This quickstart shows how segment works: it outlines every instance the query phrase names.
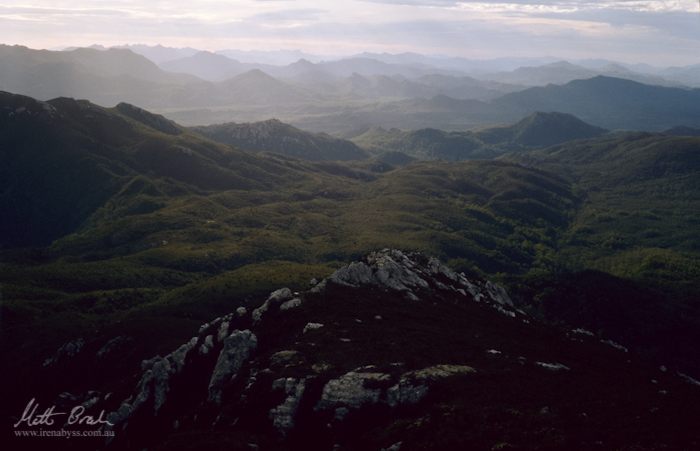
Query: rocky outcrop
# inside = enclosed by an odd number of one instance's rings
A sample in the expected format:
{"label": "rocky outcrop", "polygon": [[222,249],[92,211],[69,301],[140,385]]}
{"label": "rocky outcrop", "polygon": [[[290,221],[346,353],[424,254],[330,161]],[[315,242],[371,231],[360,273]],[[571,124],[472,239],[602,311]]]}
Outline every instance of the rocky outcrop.
{"label": "rocky outcrop", "polygon": [[316,410],[322,410],[335,409],[335,415],[336,419],[343,419],[347,414],[350,409],[358,409],[366,404],[375,404],[379,402],[382,392],[381,388],[373,388],[369,387],[370,382],[374,384],[391,381],[391,376],[387,374],[379,372],[372,372],[367,369],[361,370],[348,372],[339,378],[328,381],[323,389],[321,397],[316,406]]}
{"label": "rocky outcrop", "polygon": [[[190,407],[234,411],[233,406],[243,409],[249,403],[259,403],[260,392],[275,397],[266,408],[268,422],[284,438],[294,430],[301,407],[307,405],[307,415],[329,416],[334,424],[344,423],[348,416],[369,406],[383,406],[390,409],[420,403],[435,385],[446,379],[476,372],[471,366],[441,364],[410,370],[398,363],[380,370],[372,364],[343,372],[327,362],[308,360],[306,354],[298,349],[299,342],[288,341],[283,348],[274,349],[259,360],[257,352],[273,337],[264,334],[276,329],[274,324],[306,306],[310,299],[319,299],[356,289],[376,289],[407,300],[411,305],[424,299],[441,297],[450,302],[473,302],[489,305],[512,316],[517,315],[505,290],[487,281],[471,280],[453,271],[436,259],[389,249],[370,254],[361,261],[352,263],[338,270],[328,278],[316,283],[306,293],[296,293],[288,288],[281,288],[271,293],[260,306],[250,311],[244,307],[201,326],[196,337],[164,357],[158,356],[143,362],[141,375],[134,394],[123,401],[108,417],[115,427],[128,436],[129,424],[139,412],[138,421],[155,421],[167,410],[169,424],[180,426],[187,421],[187,412],[173,412],[168,406],[182,404],[179,399],[192,397],[182,392],[184,381],[209,381],[203,388],[186,385],[189,392],[206,394]],[[314,315],[304,315],[304,321],[295,328],[298,339],[321,340],[330,333],[332,342],[354,347],[356,339],[336,332],[337,325],[314,321]],[[210,424],[237,423],[238,416],[224,420],[217,414]],[[367,321],[381,325],[387,319],[373,313]],[[104,354],[113,346],[121,345],[119,337],[103,347]],[[366,322],[354,316],[351,323],[361,328]]]}
{"label": "rocky outcrop", "polygon": [[569,371],[570,369],[569,367],[561,363],[536,362],[534,363],[539,367],[552,371],[558,372],[559,371]]}
{"label": "rocky outcrop", "polygon": [[124,336],[117,336],[106,343],[98,350],[97,355],[98,359],[101,359],[107,357],[111,354],[120,350],[128,346],[133,342],[133,338]]}
{"label": "rocky outcrop", "polygon": [[66,359],[69,359],[74,357],[81,352],[85,345],[85,341],[82,337],[64,344],[59,348],[57,350],[54,355],[45,359],[42,365],[44,367],[49,367],[54,365]]}
{"label": "rocky outcrop", "polygon": [[[700,383],[691,376],[663,367],[648,375],[638,368],[634,352],[583,329],[562,330],[548,326],[516,309],[504,289],[496,284],[459,274],[432,257],[384,249],[342,268],[302,293],[285,288],[200,326],[197,335],[167,355],[145,360],[128,385],[86,387],[59,395],[61,409],[79,404],[96,412],[105,409],[116,436],[106,448],[142,450],[179,447],[179,440],[204,437],[196,446],[205,448],[212,433],[235,449],[430,449],[443,440],[443,430],[457,437],[443,449],[465,449],[462,433],[482,433],[488,439],[474,449],[502,449],[501,434],[515,428],[522,437],[518,447],[527,448],[533,437],[530,425],[534,421],[549,433],[562,425],[560,412],[571,411],[574,432],[589,424],[592,417],[601,424],[615,423],[622,415],[604,416],[598,402],[587,405],[586,412],[578,412],[581,397],[609,399],[625,410],[625,415],[649,415],[647,426],[656,424],[660,414],[673,415],[674,403],[663,404],[664,399],[687,397]],[[92,360],[101,364],[113,363],[128,342],[119,337],[82,344],[78,340],[61,346],[52,360],[70,363]],[[631,394],[647,397],[632,410],[619,402],[629,384],[637,384]],[[604,380],[595,368],[605,368],[614,376]],[[646,375],[621,379],[618,374]],[[595,448],[587,441],[577,449]],[[472,430],[478,417],[486,419]]]}
{"label": "rocky outcrop", "polygon": [[224,347],[220,353],[209,383],[209,400],[215,403],[220,404],[222,400],[222,390],[226,382],[232,379],[257,346],[257,337],[249,330],[243,331],[235,331],[228,337],[224,341]]}
{"label": "rocky outcrop", "polygon": [[187,343],[182,345],[175,351],[164,357],[157,356],[142,363],[143,374],[138,383],[135,396],[124,401],[119,408],[108,416],[108,421],[117,428],[123,428],[128,419],[137,412],[147,406],[152,406],[152,415],[157,415],[165,403],[170,389],[171,378],[182,371],[185,365],[185,360],[189,352],[194,349],[198,341],[196,336]]}
{"label": "rocky outcrop", "polygon": [[304,335],[305,334],[311,331],[320,329],[324,327],[324,325],[319,323],[318,323],[311,322],[306,324],[303,330]]}
{"label": "rocky outcrop", "polygon": [[269,415],[275,428],[283,434],[287,434],[294,426],[294,419],[302,396],[305,390],[306,383],[305,379],[283,378],[275,381],[272,386],[272,390],[283,390],[286,396],[284,402],[270,410]]}
{"label": "rocky outcrop", "polygon": [[374,286],[403,293],[406,298],[412,300],[419,300],[421,292],[438,291],[455,292],[479,302],[487,302],[502,313],[513,317],[517,317],[513,303],[504,288],[490,281],[470,280],[463,274],[457,273],[435,258],[430,258],[418,253],[405,253],[399,250],[384,249],[370,254],[362,262],[355,262],[338,270],[320,285],[325,289],[326,282],[349,287]]}
{"label": "rocky outcrop", "polygon": [[278,306],[284,302],[292,299],[293,294],[289,288],[283,288],[275,291],[271,294],[261,306],[253,311],[252,316],[254,322],[259,322],[263,316],[270,308],[274,306]]}
{"label": "rocky outcrop", "polygon": [[387,394],[387,404],[392,407],[395,407],[402,404],[415,404],[422,400],[428,393],[431,382],[435,382],[448,377],[470,374],[477,372],[474,368],[463,365],[447,365],[443,364],[430,367],[419,370],[406,373],[402,375],[397,383],[388,389]]}

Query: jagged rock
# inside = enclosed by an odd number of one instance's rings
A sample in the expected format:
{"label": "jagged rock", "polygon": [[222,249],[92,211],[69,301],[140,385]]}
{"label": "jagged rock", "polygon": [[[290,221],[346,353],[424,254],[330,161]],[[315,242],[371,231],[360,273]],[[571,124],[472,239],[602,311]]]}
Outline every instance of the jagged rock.
{"label": "jagged rock", "polygon": [[334,367],[330,364],[325,362],[320,362],[322,363],[317,363],[312,365],[312,370],[316,373],[320,374],[328,371]]}
{"label": "jagged rock", "polygon": [[69,359],[74,357],[81,352],[85,344],[84,338],[80,338],[68,342],[59,347],[52,357],[45,359],[42,365],[44,367],[48,367],[53,365],[64,359]]}
{"label": "jagged rock", "polygon": [[217,342],[221,342],[228,336],[229,326],[230,325],[229,321],[222,321],[220,325],[218,330],[217,337]]}
{"label": "jagged rock", "polygon": [[324,279],[310,290],[308,291],[311,293],[318,293],[322,292],[326,289],[327,285],[327,279]]}
{"label": "jagged rock", "polygon": [[484,286],[491,299],[499,304],[507,306],[513,307],[513,303],[509,296],[504,288],[490,281],[486,281]]}
{"label": "jagged rock", "polygon": [[[250,330],[231,330],[239,319],[249,314],[245,307],[240,307],[233,313],[216,319],[202,326],[198,336],[165,357],[158,357],[144,362],[142,375],[132,397],[123,401],[121,406],[109,416],[110,422],[125,425],[137,410],[151,408],[152,415],[158,415],[171,396],[172,378],[192,362],[193,372],[202,367],[209,384],[201,399],[220,406],[224,401],[223,394],[230,381],[238,376],[259,343],[254,331],[270,311],[286,311],[300,306],[309,294],[324,292],[331,284],[350,287],[371,286],[402,293],[408,299],[419,299],[425,295],[445,294],[447,299],[458,299],[458,295],[488,303],[493,307],[513,314],[507,295],[500,287],[483,281],[470,281],[462,274],[456,273],[436,259],[429,259],[419,254],[408,254],[395,250],[384,250],[369,255],[361,262],[356,262],[338,270],[330,277],[316,284],[307,293],[299,294],[285,288],[272,292],[262,305],[250,312],[253,325]],[[314,403],[314,410],[331,413],[331,418],[341,421],[353,411],[372,404],[395,406],[418,403],[428,393],[432,382],[447,377],[474,372],[474,368],[458,365],[438,365],[404,373],[401,377],[382,372],[370,364],[325,382],[320,396]],[[309,377],[321,377],[334,369],[329,363],[319,362],[308,367],[310,375],[278,378],[273,384],[273,389],[283,391],[286,398],[278,405],[265,406],[274,427],[284,436],[293,429],[297,410],[308,387]],[[238,398],[242,403],[254,393],[262,379],[258,375],[268,376],[290,367],[299,372],[304,368],[305,360],[299,351],[288,349],[275,352],[269,358],[270,368],[259,372],[253,367],[249,369]],[[308,322],[303,329],[304,334],[325,327],[322,323]],[[210,370],[208,355],[220,348],[214,368]],[[339,334],[338,339],[346,343],[354,342]],[[377,320],[384,320],[381,315],[370,316]],[[190,358],[190,352],[194,347],[198,351]]]}
{"label": "jagged rock", "polygon": [[98,350],[97,354],[97,358],[102,358],[113,352],[126,346],[130,344],[134,340],[130,337],[123,336],[119,336],[110,340]]}
{"label": "jagged rock", "polygon": [[474,368],[462,365],[447,365],[443,364],[429,367],[420,370],[408,372],[402,375],[398,383],[391,387],[387,391],[387,403],[393,407],[403,404],[414,404],[418,402],[428,393],[429,389],[428,382],[437,380],[453,376],[468,374],[476,372]]}
{"label": "jagged rock", "polygon": [[420,401],[428,392],[428,386],[424,384],[402,377],[399,382],[391,387],[387,391],[387,402],[389,406],[394,407],[403,404],[414,404]]}
{"label": "jagged rock", "polygon": [[177,350],[170,354],[166,357],[171,363],[175,372],[178,373],[181,371],[185,364],[185,360],[187,355],[196,345],[198,341],[198,337],[193,337],[189,342],[180,346]]}
{"label": "jagged rock", "polygon": [[293,309],[298,307],[302,305],[302,300],[299,298],[294,298],[290,300],[285,302],[280,305],[280,311],[285,311]]}
{"label": "jagged rock", "polygon": [[300,361],[301,359],[301,353],[295,350],[285,350],[277,352],[270,357],[270,365],[278,367],[284,367],[292,365]]}
{"label": "jagged rock", "polygon": [[304,379],[287,378],[274,381],[273,386],[273,390],[283,389],[287,396],[282,404],[270,410],[269,415],[272,420],[274,427],[285,436],[294,426],[294,418],[305,389],[306,383]]}
{"label": "jagged rock", "polygon": [[357,409],[366,404],[374,404],[378,402],[380,398],[382,390],[379,388],[369,388],[365,386],[367,382],[379,382],[390,381],[391,376],[387,374],[375,372],[358,372],[352,371],[347,373],[339,378],[328,381],[323,388],[321,397],[316,406],[316,410],[324,410],[335,409],[341,407]]}
{"label": "jagged rock", "polygon": [[416,265],[406,254],[397,250],[385,250],[370,254],[367,258],[367,262],[355,262],[336,271],[328,280],[336,284],[354,287],[365,285],[375,285],[398,291],[407,292],[412,299],[417,299],[416,295],[410,296],[413,288],[429,288],[429,284],[413,269]]}
{"label": "jagged rock", "polygon": [[139,384],[139,392],[132,406],[132,410],[136,410],[147,401],[152,398],[154,411],[157,414],[159,410],[165,402],[169,386],[169,382],[170,376],[174,369],[167,358],[157,357],[151,361],[151,366],[143,376]]}
{"label": "jagged rock", "polygon": [[135,412],[149,403],[153,403],[153,413],[157,414],[167,400],[167,395],[170,389],[170,380],[172,375],[179,373],[183,369],[188,354],[197,344],[198,338],[194,337],[187,343],[182,345],[175,351],[164,357],[157,356],[152,359],[142,362],[142,368],[144,372],[137,386],[137,394],[132,402],[124,401],[118,410],[108,415],[108,421],[115,425],[123,423]]}
{"label": "jagged rock", "polygon": [[686,382],[692,385],[700,387],[700,381],[686,374],[678,372],[677,375],[681,378]]}
{"label": "jagged rock", "polygon": [[465,365],[453,365],[443,364],[429,367],[408,373],[403,376],[420,380],[434,380],[459,375],[474,373],[477,371],[473,368]]}
{"label": "jagged rock", "polygon": [[[506,291],[500,286],[489,281],[470,281],[462,274],[458,274],[434,258],[427,259],[419,254],[407,254],[398,250],[386,249],[369,254],[364,261],[352,263],[338,270],[327,279],[328,282],[347,287],[376,286],[404,293],[407,299],[417,301],[421,299],[417,292],[421,290],[433,289],[460,293],[465,297],[468,293],[477,302],[487,301],[500,312],[512,317],[516,317],[513,304]],[[318,292],[326,287],[322,281],[312,292]]]}
{"label": "jagged rock", "polygon": [[330,276],[329,280],[336,284],[357,287],[363,285],[367,285],[373,283],[373,277],[372,270],[368,265],[363,262],[354,262],[349,265],[339,269]]}
{"label": "jagged rock", "polygon": [[222,320],[222,318],[217,318],[207,323],[206,323],[201,326],[200,327],[198,332],[200,335],[206,332],[220,324]]}
{"label": "jagged rock", "polygon": [[252,314],[253,320],[256,323],[260,321],[265,313],[269,310],[271,306],[283,303],[285,301],[292,299],[293,295],[292,291],[288,288],[283,288],[275,291],[271,293],[267,300],[261,306],[254,310]]}
{"label": "jagged rock", "polygon": [[204,355],[208,354],[213,347],[214,345],[213,336],[211,335],[207,335],[204,340],[204,343],[200,346],[199,351],[200,354]]}
{"label": "jagged rock", "polygon": [[569,371],[570,369],[569,367],[560,363],[535,362],[536,365],[545,369],[552,371]]}
{"label": "jagged rock", "polygon": [[605,344],[618,350],[622,352],[627,353],[629,352],[628,348],[622,345],[611,340],[601,340],[601,343]]}
{"label": "jagged rock", "polygon": [[581,328],[575,328],[577,329],[573,329],[571,332],[575,334],[588,336],[593,337],[595,337],[595,334],[592,332],[588,330]]}
{"label": "jagged rock", "polygon": [[212,374],[208,388],[209,392],[209,401],[220,404],[224,385],[234,377],[242,365],[249,357],[251,353],[257,346],[257,337],[249,330],[240,331],[236,330],[224,340],[224,346],[220,354]]}
{"label": "jagged rock", "polygon": [[304,335],[305,334],[310,331],[315,330],[317,330],[324,327],[324,325],[320,323],[315,323],[311,322],[306,324],[303,330]]}

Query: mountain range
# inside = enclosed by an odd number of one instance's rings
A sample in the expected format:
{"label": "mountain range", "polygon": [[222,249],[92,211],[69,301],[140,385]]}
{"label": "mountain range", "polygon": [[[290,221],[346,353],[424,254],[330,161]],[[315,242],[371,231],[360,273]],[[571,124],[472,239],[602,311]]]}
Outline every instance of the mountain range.
{"label": "mountain range", "polygon": [[[513,122],[536,111],[555,111],[572,114],[596,126],[608,129],[629,129],[659,131],[675,126],[698,127],[698,90],[645,84],[625,79],[602,76],[555,85],[526,89],[522,86],[421,69],[401,73],[401,66],[364,58],[316,64],[303,60],[288,66],[263,66],[268,72],[248,63],[238,63],[210,53],[197,53],[187,58],[201,58],[223,64],[226,73],[216,82],[206,81],[196,76],[165,71],[149,60],[126,49],[79,49],[62,52],[37,51],[21,47],[1,46],[0,51],[0,89],[46,100],[60,96],[85,98],[106,106],[112,106],[124,101],[156,109],[170,118],[187,125],[261,121],[273,116],[304,129],[346,136],[373,126],[388,128],[415,129],[427,127],[458,131]],[[208,73],[213,67],[194,64],[197,70]],[[556,65],[538,69],[557,72],[561,69]]]}
{"label": "mountain range", "polygon": [[606,134],[607,130],[590,125],[571,115],[560,113],[547,113],[537,112],[510,126],[493,127],[471,132],[447,132],[436,129],[425,129],[409,131],[403,131],[396,129],[387,130],[380,128],[373,128],[358,136],[354,137],[353,141],[362,147],[377,153],[402,152],[416,159],[429,160],[435,159],[456,161],[472,159],[489,159],[509,152],[520,151],[530,148],[545,147],[570,141],[598,137]]}
{"label": "mountain range", "polygon": [[544,86],[550,84],[562,85],[574,80],[587,79],[602,76],[625,79],[653,85],[682,87],[683,83],[670,81],[658,75],[639,73],[635,72],[624,66],[612,63],[598,68],[589,68],[573,64],[566,61],[559,61],[539,66],[524,66],[509,72],[502,72],[487,74],[480,74],[480,78],[509,84],[531,86]]}

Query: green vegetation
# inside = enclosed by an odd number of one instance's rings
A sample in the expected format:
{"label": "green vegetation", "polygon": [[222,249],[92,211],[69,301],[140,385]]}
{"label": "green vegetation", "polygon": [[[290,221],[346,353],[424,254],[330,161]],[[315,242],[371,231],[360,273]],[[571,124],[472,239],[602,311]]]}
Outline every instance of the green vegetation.
{"label": "green vegetation", "polygon": [[[642,330],[662,310],[686,329],[698,319],[698,201],[699,138],[646,134],[616,134],[586,141],[574,141],[543,150],[520,151],[496,161],[416,162],[398,169],[381,162],[303,162],[279,156],[249,154],[214,142],[159,117],[125,104],[111,110],[65,98],[45,103],[4,93],[0,100],[0,197],[2,250],[0,269],[3,352],[25,352],[20,343],[38,343],[36,352],[43,353],[65,338],[97,333],[145,336],[154,322],[164,329],[162,336],[149,338],[149,352],[186,337],[201,321],[258,299],[281,284],[303,289],[311,278],[328,276],[335,267],[378,248],[391,247],[421,251],[439,257],[455,269],[505,282],[514,296],[546,315],[557,309],[545,308],[552,299],[562,299],[559,288],[585,281],[585,270],[597,270],[616,279],[599,287],[620,286],[620,296],[642,294],[650,299],[635,326]],[[580,297],[582,305],[601,296],[599,291],[589,290]],[[596,326],[615,337],[609,322]],[[503,139],[518,139],[524,127],[514,128],[521,131]],[[543,131],[536,118],[527,122]],[[621,331],[623,337],[634,336],[633,331]],[[593,316],[571,317],[588,322]]]}
{"label": "green vegetation", "polygon": [[425,129],[414,131],[403,131],[396,129],[386,130],[375,127],[354,138],[354,142],[367,150],[380,154],[399,152],[420,160],[441,160],[456,161],[478,159],[490,159],[509,151],[522,151],[537,147],[549,146],[579,139],[593,138],[606,134],[606,130],[589,125],[570,115],[558,113],[545,113],[537,112],[510,126],[488,128],[473,132],[449,132],[433,129]]}

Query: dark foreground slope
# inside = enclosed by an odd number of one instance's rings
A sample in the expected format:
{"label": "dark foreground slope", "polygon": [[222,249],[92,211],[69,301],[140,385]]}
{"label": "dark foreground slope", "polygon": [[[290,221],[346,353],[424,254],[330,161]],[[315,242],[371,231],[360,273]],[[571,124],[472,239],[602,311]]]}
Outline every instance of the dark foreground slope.
{"label": "dark foreground slope", "polygon": [[558,174],[570,180],[584,199],[565,234],[561,235],[559,257],[562,267],[574,272],[548,276],[535,283],[531,295],[537,308],[543,309],[547,316],[605,332],[628,345],[656,355],[658,359],[682,361],[684,367],[696,371],[700,368],[692,350],[700,336],[700,285],[700,267],[698,263],[700,211],[698,175],[700,171],[700,140],[696,137],[679,137],[641,133],[622,133],[595,140],[571,143],[525,154],[511,155],[509,159]]}
{"label": "dark foreground slope", "polygon": [[[700,384],[686,376],[645,366],[621,346],[587,331],[550,328],[514,308],[506,292],[497,285],[455,273],[435,259],[385,249],[342,268],[307,291],[296,293],[286,288],[275,291],[266,300],[240,305],[234,312],[203,325],[196,336],[164,357],[152,357],[137,370],[133,348],[120,336],[106,342],[90,339],[75,343],[77,351],[48,362],[39,372],[48,382],[41,402],[51,403],[58,393],[64,392],[57,402],[68,405],[86,401],[91,410],[105,409],[116,437],[107,443],[99,438],[70,443],[76,449],[250,449],[518,449],[613,449],[622,450],[689,449],[699,446],[700,435],[694,426],[699,414]],[[99,362],[100,370],[87,376],[85,369]],[[34,444],[56,443],[38,439]],[[18,439],[17,449],[28,442]]]}

